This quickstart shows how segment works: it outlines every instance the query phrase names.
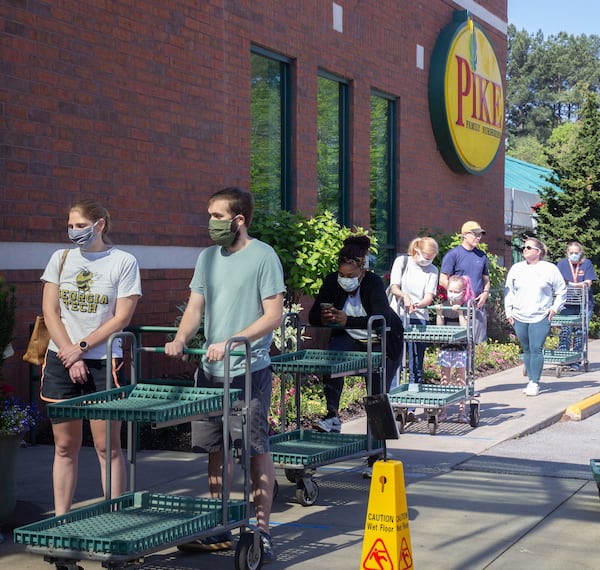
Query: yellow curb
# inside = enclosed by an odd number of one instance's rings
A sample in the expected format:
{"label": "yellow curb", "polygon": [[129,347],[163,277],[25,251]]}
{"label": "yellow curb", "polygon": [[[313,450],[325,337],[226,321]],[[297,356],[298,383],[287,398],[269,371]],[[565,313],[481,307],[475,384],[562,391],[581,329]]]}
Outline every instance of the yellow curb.
{"label": "yellow curb", "polygon": [[568,407],[567,408],[564,415],[569,417],[572,420],[582,420],[592,415],[600,410],[600,393],[584,399],[579,402]]}

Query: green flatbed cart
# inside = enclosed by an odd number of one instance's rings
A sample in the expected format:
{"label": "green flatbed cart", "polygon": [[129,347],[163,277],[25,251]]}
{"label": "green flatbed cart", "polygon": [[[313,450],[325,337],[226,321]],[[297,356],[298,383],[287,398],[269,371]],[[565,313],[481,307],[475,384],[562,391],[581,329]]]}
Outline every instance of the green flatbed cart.
{"label": "green flatbed cart", "polygon": [[[381,359],[385,348],[385,338],[382,344],[382,352],[372,351],[370,342],[366,352],[348,351],[335,351],[308,349],[285,353],[272,357],[272,367],[276,374],[292,374],[295,380],[296,391],[297,429],[270,436],[270,451],[276,467],[284,469],[287,480],[296,485],[295,497],[302,506],[310,506],[315,504],[319,495],[319,487],[313,477],[318,467],[352,458],[376,456],[382,452],[381,442],[375,441],[368,433],[362,434],[323,433],[313,430],[300,428],[300,408],[299,375],[303,373],[321,375],[325,374],[334,377],[363,374],[367,376],[367,392],[371,392],[371,377],[375,369],[380,369],[383,379],[385,375],[385,359]],[[385,319],[381,316],[371,316],[368,329],[371,334],[377,322],[385,324]],[[282,426],[285,428],[285,410],[282,409]],[[287,318],[283,318],[282,330]],[[300,326],[297,320],[296,327],[300,331]],[[286,388],[282,380],[282,391]],[[300,344],[299,338],[296,347]],[[282,395],[282,408],[284,400]]]}
{"label": "green flatbed cart", "polygon": [[[408,424],[409,410],[422,407],[428,418],[428,428],[430,435],[436,435],[440,421],[439,417],[445,407],[451,404],[468,403],[469,423],[473,428],[478,426],[480,418],[480,404],[475,394],[474,333],[475,308],[472,301],[465,307],[466,317],[466,326],[405,324],[404,338],[406,355],[407,351],[406,342],[419,342],[440,345],[462,345],[467,353],[466,385],[452,385],[408,383],[406,361],[404,368],[404,381],[388,393],[389,400],[395,412],[400,434],[403,433]],[[442,310],[450,310],[450,307],[441,307]]]}
{"label": "green flatbed cart", "polygon": [[[232,500],[229,496],[226,469],[223,475],[223,497],[219,499],[197,498],[132,490],[116,498],[107,497],[95,504],[14,529],[14,543],[25,544],[29,551],[41,555],[59,570],[78,570],[80,560],[100,560],[103,567],[110,569],[125,569],[141,563],[148,554],[198,538],[218,534],[236,528],[241,528],[235,556],[235,570],[259,570],[262,565],[262,546],[258,530],[249,524],[249,453],[244,453],[245,460],[243,500]],[[134,334],[127,332],[110,336],[109,349],[115,337],[129,337],[131,348],[132,376],[134,384],[48,405],[49,417],[62,420],[82,419],[118,420],[128,422],[128,453],[131,490],[135,488],[135,427],[138,422],[150,423],[156,428],[214,415],[223,415],[224,441],[228,441],[230,413],[248,414],[246,402],[233,411],[234,401],[239,401],[241,390],[229,389],[229,382],[225,380],[223,389],[212,389],[137,383],[137,352],[165,352],[162,348],[138,347]],[[250,394],[250,345],[247,339],[240,337],[227,341],[224,367],[228,371],[231,354],[244,355],[246,359],[246,391]],[[231,352],[233,342],[242,343],[245,352]],[[107,462],[106,488],[110,489],[110,462]],[[248,429],[242,435],[244,448],[249,446]],[[187,354],[203,354],[199,349],[186,349]],[[107,455],[111,452],[109,443]]]}

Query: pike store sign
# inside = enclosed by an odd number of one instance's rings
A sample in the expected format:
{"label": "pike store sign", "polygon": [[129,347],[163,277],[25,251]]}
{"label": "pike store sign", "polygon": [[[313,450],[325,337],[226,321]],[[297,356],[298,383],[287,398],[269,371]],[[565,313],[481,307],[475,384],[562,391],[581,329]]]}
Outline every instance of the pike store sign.
{"label": "pike store sign", "polygon": [[503,140],[504,114],[504,96],[501,72],[495,52],[485,33],[472,19],[467,11],[456,11],[452,22],[441,31],[432,54],[429,79],[429,108],[432,125],[439,150],[450,168],[458,173],[482,174],[493,164]]}

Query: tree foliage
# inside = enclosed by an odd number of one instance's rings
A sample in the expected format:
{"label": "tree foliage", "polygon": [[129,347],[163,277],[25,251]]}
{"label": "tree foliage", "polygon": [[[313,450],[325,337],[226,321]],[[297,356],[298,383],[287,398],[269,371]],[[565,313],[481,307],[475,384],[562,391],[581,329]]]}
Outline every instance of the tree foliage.
{"label": "tree foliage", "polygon": [[[538,224],[535,233],[548,245],[550,261],[556,261],[564,256],[566,243],[570,240],[577,240],[584,246],[586,255],[592,261],[597,273],[600,259],[600,99],[598,95],[589,93],[587,97],[578,125],[568,133],[567,139],[568,143],[563,145],[560,152],[549,154],[549,163],[554,173],[550,181],[559,187],[560,191],[547,187],[541,190],[542,206],[537,210]],[[595,293],[595,306],[599,307],[598,282],[593,285]],[[594,336],[600,325],[596,318],[590,327]]]}
{"label": "tree foliage", "polygon": [[541,30],[532,35],[524,30],[517,31],[514,25],[508,26],[507,74],[506,93],[508,154],[526,160],[531,157],[525,157],[522,153],[528,146],[518,144],[520,139],[533,138],[545,145],[556,127],[577,120],[585,103],[587,93],[600,92],[600,36],[570,35],[564,32],[545,38]]}
{"label": "tree foliage", "polygon": [[555,260],[564,257],[564,248],[568,240],[575,239],[584,245],[587,255],[597,268],[600,258],[600,100],[598,95],[589,93],[582,111],[578,127],[571,135],[575,138],[569,144],[562,147],[561,152],[553,155],[549,154],[549,164],[554,173],[550,181],[559,187],[560,191],[547,186],[540,191],[543,205],[538,212],[537,234],[544,240],[550,251],[550,259]]}

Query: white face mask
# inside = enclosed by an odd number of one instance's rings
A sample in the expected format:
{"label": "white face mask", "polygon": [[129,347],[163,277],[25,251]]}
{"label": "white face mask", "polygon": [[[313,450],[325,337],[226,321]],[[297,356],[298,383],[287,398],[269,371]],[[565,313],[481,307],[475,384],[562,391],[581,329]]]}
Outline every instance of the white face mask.
{"label": "white face mask", "polygon": [[454,305],[456,304],[460,304],[462,300],[463,296],[463,293],[448,293],[447,297],[449,302]]}
{"label": "white face mask", "polygon": [[581,257],[581,253],[569,253],[568,256],[569,260],[574,263],[578,262],[579,261]]}
{"label": "white face mask", "polygon": [[355,291],[359,286],[359,278],[355,277],[351,278],[338,276],[338,283],[344,291],[349,293]]}
{"label": "white face mask", "polygon": [[433,263],[433,260],[427,259],[425,258],[419,250],[416,250],[417,258],[416,257],[416,262],[419,266],[423,267],[427,267]]}

